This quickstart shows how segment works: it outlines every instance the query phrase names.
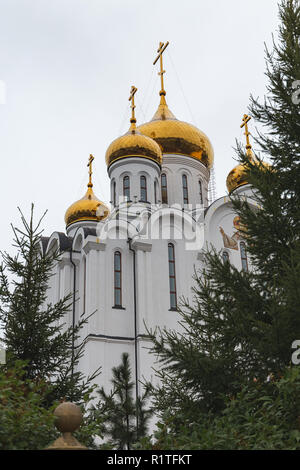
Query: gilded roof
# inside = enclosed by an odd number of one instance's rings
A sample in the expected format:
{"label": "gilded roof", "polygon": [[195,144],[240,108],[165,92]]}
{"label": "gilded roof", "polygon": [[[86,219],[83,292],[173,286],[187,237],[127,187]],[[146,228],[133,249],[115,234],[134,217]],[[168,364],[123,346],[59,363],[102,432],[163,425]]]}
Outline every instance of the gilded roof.
{"label": "gilded roof", "polygon": [[131,128],[126,134],[114,140],[107,149],[105,157],[107,166],[109,166],[114,162],[122,158],[134,157],[138,157],[147,158],[153,160],[161,166],[162,160],[162,156],[160,148],[156,142],[150,138],[142,134],[134,128]]}
{"label": "gilded roof", "polygon": [[[246,184],[249,184],[245,167],[243,164],[239,164],[233,168],[229,173],[226,180],[226,185],[229,193],[230,193],[239,187]],[[252,163],[259,164],[258,160],[255,157],[251,149],[247,151],[249,156],[252,161]],[[269,168],[270,166],[267,162],[262,162],[263,168]]]}
{"label": "gilded roof", "polygon": [[226,185],[229,192],[230,193],[234,190],[243,185],[248,184],[248,183],[244,166],[245,165],[239,164],[230,171],[227,177],[226,181]]}
{"label": "gilded roof", "polygon": [[166,103],[164,95],[162,94],[159,106],[151,121],[138,127],[140,132],[156,141],[160,147],[163,154],[182,154],[200,160],[203,164],[209,168],[213,165],[214,155],[212,146],[207,136],[196,127],[188,123],[178,120],[169,109]]}
{"label": "gilded roof", "polygon": [[87,191],[84,197],[71,205],[67,210],[65,216],[65,221],[67,226],[73,223],[80,221],[99,221],[105,218],[109,215],[109,210],[106,205],[97,198],[93,192],[92,185],[88,185]]}

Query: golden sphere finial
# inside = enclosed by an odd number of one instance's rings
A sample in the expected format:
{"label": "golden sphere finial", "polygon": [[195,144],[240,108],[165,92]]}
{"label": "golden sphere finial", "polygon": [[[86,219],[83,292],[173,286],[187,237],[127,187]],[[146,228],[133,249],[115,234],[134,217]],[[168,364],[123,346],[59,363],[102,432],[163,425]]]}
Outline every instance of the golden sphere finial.
{"label": "golden sphere finial", "polygon": [[70,402],[63,402],[55,409],[54,414],[56,418],[55,424],[58,430],[63,433],[69,432],[71,433],[78,429],[82,423],[83,417],[80,408],[76,405]]}
{"label": "golden sphere finial", "polygon": [[63,402],[55,409],[54,414],[56,418],[55,424],[57,428],[62,434],[53,444],[49,446],[46,450],[87,450],[87,448],[78,442],[78,441],[73,435],[72,437],[72,432],[76,431],[82,423],[83,419],[82,413],[79,407],[73,403],[69,402]]}

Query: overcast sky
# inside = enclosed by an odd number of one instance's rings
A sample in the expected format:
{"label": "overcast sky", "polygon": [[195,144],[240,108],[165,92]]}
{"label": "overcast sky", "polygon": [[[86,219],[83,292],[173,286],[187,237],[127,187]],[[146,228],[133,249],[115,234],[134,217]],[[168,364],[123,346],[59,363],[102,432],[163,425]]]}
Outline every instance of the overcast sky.
{"label": "overcast sky", "polygon": [[[264,42],[271,46],[271,35],[278,28],[278,9],[276,0],[60,0],[0,0],[0,144],[1,166],[1,238],[0,249],[9,249],[11,244],[10,222],[18,223],[17,205],[28,215],[31,202],[35,202],[37,214],[49,209],[44,225],[46,235],[65,230],[64,215],[68,206],[85,194],[87,180],[87,162],[90,152],[95,156],[94,190],[97,196],[106,203],[110,200],[109,183],[104,156],[111,141],[128,130],[130,110],[128,100],[131,84],[137,87],[136,113],[139,124],[151,119],[158,105],[159,80],[157,66],[152,65],[159,42],[170,41],[164,60],[166,97],[169,107],[178,119],[190,122],[205,132],[211,140],[215,153],[215,168],[218,197],[226,193],[226,176],[235,164],[235,139],[245,139],[239,125],[249,103],[249,94],[264,97],[266,83],[264,57]],[[253,132],[255,123],[250,121]]]}

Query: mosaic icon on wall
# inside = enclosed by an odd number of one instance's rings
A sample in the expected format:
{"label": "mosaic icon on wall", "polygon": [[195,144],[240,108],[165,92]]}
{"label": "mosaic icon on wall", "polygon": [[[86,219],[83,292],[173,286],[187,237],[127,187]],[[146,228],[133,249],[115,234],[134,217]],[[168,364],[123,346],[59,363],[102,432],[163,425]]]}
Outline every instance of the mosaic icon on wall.
{"label": "mosaic icon on wall", "polygon": [[224,247],[229,249],[238,250],[238,241],[243,238],[243,234],[241,231],[242,225],[240,221],[240,217],[236,216],[233,220],[233,225],[236,231],[234,232],[232,236],[227,235],[222,227],[219,227],[221,235],[222,235]]}

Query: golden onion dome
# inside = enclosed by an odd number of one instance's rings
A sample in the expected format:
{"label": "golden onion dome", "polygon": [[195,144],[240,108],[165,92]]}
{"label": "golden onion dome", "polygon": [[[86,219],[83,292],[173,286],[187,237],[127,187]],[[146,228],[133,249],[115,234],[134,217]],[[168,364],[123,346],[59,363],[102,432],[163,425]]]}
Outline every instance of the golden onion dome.
{"label": "golden onion dome", "polygon": [[152,139],[140,133],[136,128],[136,121],[134,109],[135,109],[134,98],[137,88],[132,85],[129,101],[131,101],[132,115],[130,121],[131,125],[129,131],[124,135],[114,140],[107,149],[105,157],[108,168],[110,165],[118,160],[130,157],[137,157],[146,158],[156,162],[157,164],[161,165],[162,161],[162,154],[159,145]]}
{"label": "golden onion dome", "polygon": [[[244,164],[239,164],[233,168],[229,173],[226,180],[226,183],[229,194],[230,193],[239,187],[244,185],[249,184],[247,177],[247,172]],[[246,153],[249,159],[255,164],[259,165],[259,161],[256,158],[252,150],[252,146],[250,143],[250,137],[249,139],[250,133],[248,127],[248,123],[252,118],[245,113],[242,120],[241,128],[245,127],[246,145]],[[270,168],[269,164],[263,161],[262,164],[263,168]]]}
{"label": "golden onion dome", "polygon": [[91,154],[88,166],[89,166],[89,172],[90,176],[89,179],[88,188],[84,197],[72,204],[67,210],[65,216],[65,221],[67,226],[80,221],[99,221],[105,219],[109,214],[109,210],[107,206],[96,197],[93,191],[93,185],[91,180],[92,170],[92,162],[94,158]]}
{"label": "golden onion dome", "polygon": [[245,168],[243,164],[239,164],[230,171],[227,177],[226,181],[226,185],[229,193],[230,193],[239,187],[248,183],[246,175]]}
{"label": "golden onion dome", "polygon": [[137,157],[146,158],[154,161],[161,166],[162,160],[162,154],[159,145],[152,139],[143,135],[131,126],[130,130],[124,135],[114,140],[107,149],[105,157],[108,168],[113,163],[118,160],[130,157]]}
{"label": "golden onion dome", "polygon": [[[229,193],[233,192],[233,191],[239,187],[244,185],[249,184],[246,171],[245,166],[244,164],[239,164],[233,168],[229,173],[226,180],[226,185]],[[247,151],[248,155],[252,161],[254,163],[259,164],[258,160],[255,157],[251,149]],[[265,162],[262,162],[263,169],[264,168],[270,168],[269,164]]]}
{"label": "golden onion dome", "polygon": [[161,97],[159,106],[151,121],[138,127],[139,131],[146,136],[150,137],[158,143],[163,154],[179,154],[194,158],[202,162],[206,167],[211,168],[213,164],[214,156],[213,148],[207,136],[196,127],[188,123],[178,120],[169,109],[166,102],[165,97],[166,92],[163,89],[160,93]]}

